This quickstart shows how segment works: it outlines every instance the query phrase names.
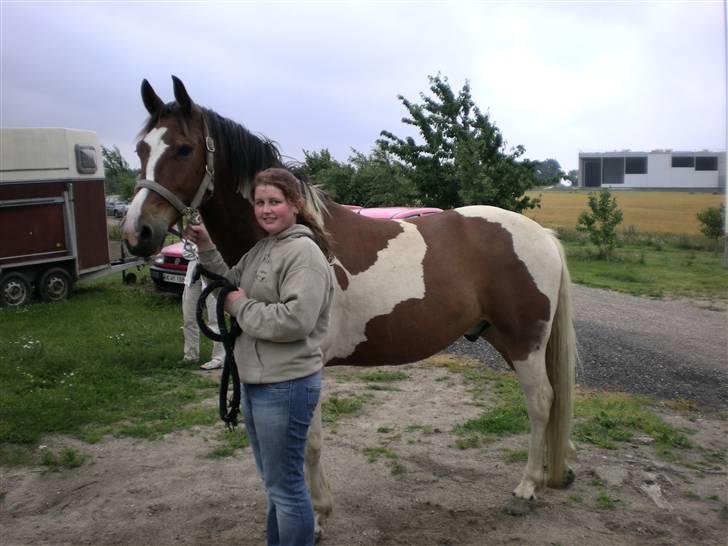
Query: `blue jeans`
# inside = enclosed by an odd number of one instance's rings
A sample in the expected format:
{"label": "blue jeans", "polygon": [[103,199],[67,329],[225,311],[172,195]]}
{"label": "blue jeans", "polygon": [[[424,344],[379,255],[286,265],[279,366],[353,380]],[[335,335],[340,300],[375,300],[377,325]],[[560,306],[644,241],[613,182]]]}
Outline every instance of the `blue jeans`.
{"label": "blue jeans", "polygon": [[264,483],[267,495],[267,542],[269,546],[314,546],[314,516],[312,503],[306,485],[304,475],[304,456],[307,434],[312,417],[320,396],[321,384],[321,371],[307,377],[275,384],[242,384],[242,406],[247,432],[258,470]]}

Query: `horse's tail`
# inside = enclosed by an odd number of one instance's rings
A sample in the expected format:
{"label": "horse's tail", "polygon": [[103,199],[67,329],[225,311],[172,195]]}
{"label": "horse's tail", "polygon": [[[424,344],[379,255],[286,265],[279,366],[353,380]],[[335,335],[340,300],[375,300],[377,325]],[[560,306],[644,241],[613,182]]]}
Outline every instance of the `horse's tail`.
{"label": "horse's tail", "polygon": [[562,244],[553,236],[561,257],[562,269],[558,301],[551,332],[546,349],[546,364],[547,374],[554,393],[554,397],[546,432],[546,439],[548,478],[548,487],[562,487],[568,484],[566,476],[567,468],[566,460],[571,457],[573,449],[570,440],[571,425],[573,414],[575,383],[575,372],[577,356],[576,339],[573,322],[571,291],[571,281]]}

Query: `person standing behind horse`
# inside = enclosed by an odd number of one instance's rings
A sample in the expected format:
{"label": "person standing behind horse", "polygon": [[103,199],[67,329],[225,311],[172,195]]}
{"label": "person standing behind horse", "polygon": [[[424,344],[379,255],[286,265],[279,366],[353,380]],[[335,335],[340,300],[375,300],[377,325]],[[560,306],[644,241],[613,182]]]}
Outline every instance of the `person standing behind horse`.
{"label": "person standing behind horse", "polygon": [[243,391],[242,408],[253,454],[267,493],[267,544],[272,545],[314,545],[314,512],[304,477],[304,454],[308,429],[320,396],[323,359],[321,344],[327,331],[334,287],[328,235],[313,215],[306,210],[298,179],[285,169],[271,168],[259,173],[253,181],[253,201],[256,221],[268,233],[229,270],[203,226],[188,225],[186,236],[198,245],[200,262],[205,268],[223,275],[239,289],[225,297],[225,310],[237,320],[243,332],[236,340],[234,351]]}
{"label": "person standing behind horse", "polygon": [[[196,307],[200,296],[205,287],[205,283],[202,277],[198,277],[195,281],[194,276],[198,261],[197,254],[197,249],[194,243],[187,242],[183,248],[183,257],[188,261],[182,298],[184,351],[184,362],[198,362],[200,353],[200,332],[196,316]],[[213,342],[212,352],[210,360],[199,366],[204,370],[213,370],[222,368],[225,357],[223,344],[219,342]],[[218,332],[216,309],[217,298],[209,297],[206,302],[208,318],[208,324],[213,331]]]}

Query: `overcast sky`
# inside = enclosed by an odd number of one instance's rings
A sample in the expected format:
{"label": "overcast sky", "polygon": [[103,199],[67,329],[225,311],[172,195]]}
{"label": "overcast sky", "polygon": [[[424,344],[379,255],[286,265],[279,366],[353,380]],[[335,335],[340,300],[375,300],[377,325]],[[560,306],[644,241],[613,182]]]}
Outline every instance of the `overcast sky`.
{"label": "overcast sky", "polygon": [[339,160],[347,160],[353,148],[367,154],[384,128],[398,135],[410,134],[401,121],[406,112],[397,97],[400,93],[412,101],[429,88],[427,76],[442,73],[457,91],[469,79],[475,102],[498,126],[510,146],[523,145],[530,160],[557,159],[565,170],[576,168],[579,151],[724,149],[726,135],[723,2],[354,2],[332,1],[286,2],[16,2],[1,0],[1,41],[0,124],[4,127],[63,127],[95,130],[106,147],[117,145],[133,167],[139,166],[133,151],[135,138],[146,116],[138,88],[145,77],[165,101],[172,99],[171,74],[181,77],[194,101],[277,141],[284,155],[303,160],[302,150],[329,149]]}

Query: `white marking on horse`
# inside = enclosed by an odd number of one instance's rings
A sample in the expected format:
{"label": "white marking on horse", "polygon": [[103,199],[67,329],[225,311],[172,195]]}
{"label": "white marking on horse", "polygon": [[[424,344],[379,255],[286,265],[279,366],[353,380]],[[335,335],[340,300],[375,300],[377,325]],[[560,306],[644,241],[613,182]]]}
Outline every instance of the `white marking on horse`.
{"label": "white marking on horse", "polygon": [[326,359],[347,357],[353,353],[357,345],[366,340],[365,328],[368,322],[374,317],[391,313],[396,305],[408,299],[422,299],[425,295],[424,271],[423,266],[427,245],[416,226],[408,222],[399,222],[403,229],[401,233],[389,241],[387,247],[379,251],[375,263],[368,269],[355,275],[350,275],[338,260],[334,261],[347,273],[349,283],[346,290],[342,290],[336,282],[335,304],[332,308],[329,333],[327,341],[329,345],[325,350]]}
{"label": "white marking on horse", "polygon": [[[153,128],[142,140],[149,145],[150,151],[145,173],[142,173],[143,177],[154,182],[156,165],[163,153],[169,146],[163,141],[163,137],[168,128]],[[130,226],[136,226],[141,214],[142,207],[149,193],[149,189],[143,188],[135,196],[130,205],[127,213],[125,222]]]}

